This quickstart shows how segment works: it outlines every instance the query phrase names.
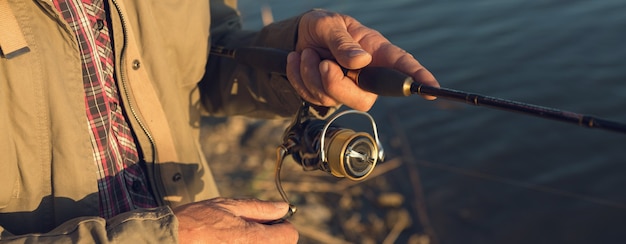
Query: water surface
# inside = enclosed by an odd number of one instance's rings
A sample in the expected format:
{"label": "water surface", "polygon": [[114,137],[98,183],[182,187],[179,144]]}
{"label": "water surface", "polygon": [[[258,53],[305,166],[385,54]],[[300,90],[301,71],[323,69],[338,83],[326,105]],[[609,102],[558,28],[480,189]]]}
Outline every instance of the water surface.
{"label": "water surface", "polygon": [[[396,126],[409,135],[409,142],[423,181],[430,219],[441,243],[623,243],[626,236],[626,136],[507,112],[443,101],[429,102],[417,97],[404,98],[380,98],[371,112],[377,119],[383,139],[389,141],[397,133],[391,127]],[[380,31],[396,44],[415,55],[437,78],[446,87],[588,114],[626,123],[626,2],[617,0],[593,1],[556,1],[490,0],[468,1],[350,0],[333,1],[241,0],[240,4],[247,28],[258,28],[260,24],[260,8],[263,3],[270,5],[277,21],[316,7],[347,13],[363,23]]]}

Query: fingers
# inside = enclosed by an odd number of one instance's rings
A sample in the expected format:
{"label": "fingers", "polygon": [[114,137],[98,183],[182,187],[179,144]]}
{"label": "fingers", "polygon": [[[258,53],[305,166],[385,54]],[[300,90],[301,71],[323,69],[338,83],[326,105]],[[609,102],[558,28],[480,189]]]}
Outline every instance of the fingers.
{"label": "fingers", "polygon": [[[385,37],[378,32],[363,25],[352,17],[317,9],[302,16],[298,30],[297,53],[291,54],[288,60],[288,78],[300,96],[311,103],[324,106],[332,106],[336,104],[344,104],[354,109],[365,111],[371,107],[376,99],[376,95],[363,91],[344,76],[339,65],[348,69],[359,69],[369,65],[392,68],[411,76],[415,81],[426,85],[438,87],[438,83],[432,74],[425,68],[410,54],[389,42]],[[436,98],[431,96],[423,96],[427,99],[431,100]],[[334,62],[324,60],[333,60]],[[313,67],[317,64],[317,68]]]}
{"label": "fingers", "polygon": [[275,202],[263,201],[256,199],[234,199],[218,198],[215,202],[217,205],[227,210],[234,215],[250,221],[262,223],[282,218],[289,212],[289,205],[284,202]]}
{"label": "fingers", "polygon": [[[422,69],[420,69],[416,72],[413,74],[413,78],[415,81],[419,81],[420,83],[435,87],[439,87],[440,85],[439,84],[431,73],[426,69],[422,67]],[[436,98],[435,96],[425,95],[421,96],[427,100],[435,100]]]}
{"label": "fingers", "polygon": [[312,49],[304,49],[301,55],[294,52],[290,53],[288,57],[287,70],[287,77],[300,96],[304,99],[314,104],[318,105],[332,107],[340,104],[328,94],[327,94],[323,85],[322,78],[319,70],[320,56]]}
{"label": "fingers", "polygon": [[282,202],[277,202],[263,201],[256,199],[238,199],[216,198],[216,205],[226,210],[238,218],[249,221],[243,228],[240,234],[240,238],[247,240],[256,240],[253,242],[270,243],[265,240],[270,240],[271,243],[296,243],[298,239],[298,233],[294,226],[288,222],[277,223],[269,225],[263,224],[269,221],[280,219],[286,215],[289,210],[289,204]]}
{"label": "fingers", "polygon": [[301,76],[300,67],[300,60],[301,55],[296,52],[290,52],[287,58],[287,63],[286,74],[289,81],[300,97],[312,103],[317,104],[312,93],[308,90]]}
{"label": "fingers", "polygon": [[325,92],[324,88],[321,81],[321,76],[319,72],[317,67],[320,61],[321,61],[319,56],[316,52],[311,49],[306,49],[301,52],[300,64],[299,69],[301,78],[305,88],[311,95],[311,100],[316,102],[321,105],[330,106],[335,105],[335,101],[329,98]]}
{"label": "fingers", "polygon": [[303,50],[310,47],[330,51],[331,56],[322,55],[323,58],[331,58],[336,59],[339,64],[349,69],[358,69],[366,66],[371,62],[372,56],[366,51],[362,47],[353,35],[363,31],[363,28],[367,29],[354,19],[350,17],[331,12],[320,10],[306,13],[302,18],[299,30],[302,40],[298,42],[298,46],[297,50]]}
{"label": "fingers", "polygon": [[336,63],[329,60],[324,60],[319,65],[320,72],[322,77],[322,81],[327,93],[332,97],[336,98],[338,103],[343,104],[357,110],[364,111],[368,111],[373,105],[377,99],[377,95],[360,89],[353,80],[345,76],[340,66]]}
{"label": "fingers", "polygon": [[288,56],[287,73],[288,78],[292,85],[301,97],[313,104],[330,107],[344,104],[356,110],[367,111],[372,107],[377,97],[376,95],[365,91],[359,88],[353,81],[345,76],[340,66],[336,63],[329,60],[321,60],[319,55],[313,49],[304,49],[301,55],[293,52]]}
{"label": "fingers", "polygon": [[245,234],[258,240],[271,240],[271,243],[296,243],[298,238],[298,233],[294,226],[288,222],[277,223],[269,225],[264,223],[284,217],[289,212],[289,204],[282,202],[275,202],[263,201],[256,199],[225,199],[220,205],[236,216],[250,222],[246,225]]}
{"label": "fingers", "polygon": [[[396,46],[390,44],[392,50],[388,51],[388,53],[395,53],[399,56],[394,60],[387,61],[393,64],[392,68],[403,72],[408,75],[412,77],[414,81],[426,85],[436,87],[440,86],[433,74],[429,71],[423,66],[410,54]],[[433,96],[425,95],[423,97],[428,100],[433,100],[437,98]]]}
{"label": "fingers", "polygon": [[328,46],[331,52],[338,63],[345,67],[349,69],[358,69],[362,68],[366,66],[372,61],[372,57],[369,53],[362,49],[361,45],[352,38],[347,29],[343,28],[337,28],[330,32],[327,40]]}
{"label": "fingers", "polygon": [[175,208],[174,212],[178,221],[178,237],[180,243],[297,243],[298,237],[298,231],[288,222],[270,225],[262,223],[280,218],[286,214],[289,208],[287,203],[279,202],[268,202],[252,199],[241,200],[221,198],[216,198],[192,203]]}

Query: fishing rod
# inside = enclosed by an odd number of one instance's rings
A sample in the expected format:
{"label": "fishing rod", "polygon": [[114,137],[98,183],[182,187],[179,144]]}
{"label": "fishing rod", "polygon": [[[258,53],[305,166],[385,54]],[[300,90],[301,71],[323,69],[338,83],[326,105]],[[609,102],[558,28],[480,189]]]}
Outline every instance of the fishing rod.
{"label": "fishing rod", "polygon": [[[424,85],[413,80],[410,76],[389,68],[368,66],[358,70],[344,70],[347,76],[354,80],[359,87],[367,91],[383,96],[403,97],[413,95],[428,95],[477,106],[485,106],[511,112],[524,114],[578,125],[584,127],[601,129],[626,134],[626,124],[589,115],[515,101],[472,93],[447,88]],[[255,47],[246,47],[234,49],[215,47],[211,49],[211,54],[233,58],[239,63],[281,74],[286,74],[287,51],[273,48]]]}
{"label": "fishing rod", "polygon": [[[275,181],[276,187],[283,200],[289,204],[289,212],[282,218],[266,224],[282,222],[293,215],[297,209],[289,200],[282,186],[280,174],[284,158],[289,155],[302,166],[304,171],[321,170],[338,177],[344,177],[354,181],[364,180],[372,171],[376,165],[384,160],[385,154],[377,133],[377,127],[373,118],[367,113],[353,110],[349,110],[338,113],[327,120],[320,120],[310,113],[309,104],[304,102],[283,134],[283,143],[277,149],[277,159],[275,171]],[[626,134],[626,124],[586,115],[545,107],[445,88],[429,86],[416,82],[409,76],[389,68],[377,67],[366,67],[359,70],[344,70],[345,75],[351,78],[361,89],[383,96],[391,96],[428,95],[478,106],[483,106],[576,124],[583,127],[603,129]],[[239,63],[270,72],[285,75],[288,52],[280,49],[257,47],[247,47],[232,49],[221,47],[211,47],[211,55],[227,57]],[[337,118],[349,114],[357,114],[367,118],[372,127],[373,136],[367,132],[359,132],[332,124]]]}

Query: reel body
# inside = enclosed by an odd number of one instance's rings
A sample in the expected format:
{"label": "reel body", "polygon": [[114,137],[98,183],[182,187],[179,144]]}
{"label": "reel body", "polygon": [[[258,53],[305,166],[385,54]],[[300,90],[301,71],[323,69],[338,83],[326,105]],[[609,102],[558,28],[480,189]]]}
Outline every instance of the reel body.
{"label": "reel body", "polygon": [[[367,113],[354,110],[349,110],[338,113],[327,121],[317,119],[308,115],[308,106],[303,106],[294,121],[286,130],[283,137],[283,146],[296,162],[300,163],[305,171],[320,170],[327,172],[337,177],[344,177],[354,180],[361,180],[367,177],[378,162],[384,160],[384,153],[377,132],[376,125],[372,117]],[[372,124],[373,136],[366,132],[357,132],[353,130],[336,126],[332,124],[336,119],[348,114],[359,114],[367,117]]]}
{"label": "reel body", "polygon": [[[288,218],[296,212],[296,207],[292,205],[282,187],[280,173],[284,159],[287,155],[291,155],[296,162],[300,163],[304,171],[321,170],[327,172],[337,177],[343,177],[357,181],[365,179],[372,171],[377,163],[384,160],[384,152],[379,139],[375,122],[369,114],[354,110],[349,110],[338,113],[327,121],[317,119],[309,114],[309,105],[305,102],[290,125],[283,134],[283,144],[277,148],[277,161],[275,171],[275,182],[277,189],[284,201],[290,204],[289,213],[278,221]],[[331,125],[336,119],[347,114],[358,114],[367,117],[371,123],[374,136],[365,132],[355,132],[354,130]]]}

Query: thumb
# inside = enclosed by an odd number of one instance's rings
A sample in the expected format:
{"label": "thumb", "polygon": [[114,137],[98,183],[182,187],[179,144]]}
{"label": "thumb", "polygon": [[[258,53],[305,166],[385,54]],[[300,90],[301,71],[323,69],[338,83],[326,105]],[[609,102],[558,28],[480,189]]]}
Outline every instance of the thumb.
{"label": "thumb", "polygon": [[327,44],[329,49],[339,64],[344,67],[350,69],[359,69],[364,67],[368,65],[372,60],[372,56],[362,48],[360,44],[356,42],[346,29],[336,29],[338,30],[331,31],[327,38]]}
{"label": "thumb", "polygon": [[289,209],[289,205],[284,202],[276,202],[264,201],[256,199],[240,199],[227,204],[221,207],[227,208],[231,213],[235,215],[250,221],[261,222],[266,222],[279,219],[283,217],[288,213]]}

